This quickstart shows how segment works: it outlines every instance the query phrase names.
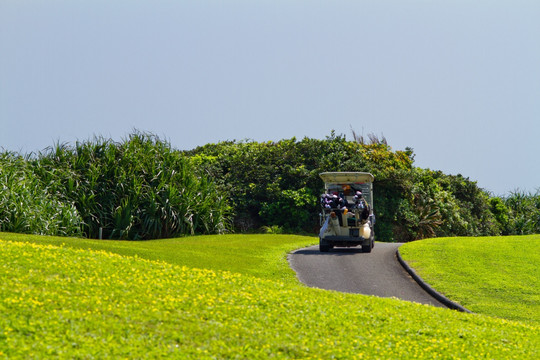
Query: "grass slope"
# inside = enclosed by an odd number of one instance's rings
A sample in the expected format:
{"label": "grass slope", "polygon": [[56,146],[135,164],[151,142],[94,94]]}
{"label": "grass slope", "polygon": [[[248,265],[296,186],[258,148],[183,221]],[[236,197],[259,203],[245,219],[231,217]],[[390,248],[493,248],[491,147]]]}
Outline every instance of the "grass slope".
{"label": "grass slope", "polygon": [[474,312],[531,323],[540,326],[540,234],[539,235],[522,236],[463,238],[442,238],[430,239],[408,243],[400,248],[401,255],[417,272],[425,280],[440,292]]}
{"label": "grass slope", "polygon": [[396,300],[333,292],[308,288],[289,282],[275,281],[227,271],[200,269],[93,250],[0,240],[0,357],[12,359],[69,358],[91,359],[124,358],[167,358],[190,359],[231,358],[253,359],[262,358],[397,358],[401,359],[446,358],[474,358],[535,359],[539,357],[540,340],[536,326],[478,315],[473,315]]}
{"label": "grass slope", "polygon": [[158,260],[185,266],[218,270],[225,270],[273,280],[295,281],[296,276],[294,272],[288,265],[285,255],[290,251],[317,243],[317,238],[302,236],[288,235],[217,235],[184,237],[172,239],[141,241],[96,240],[75,238],[44,236],[9,233],[0,233],[0,239],[12,241],[46,244],[84,249],[103,250],[123,255],[136,256],[150,260]]}

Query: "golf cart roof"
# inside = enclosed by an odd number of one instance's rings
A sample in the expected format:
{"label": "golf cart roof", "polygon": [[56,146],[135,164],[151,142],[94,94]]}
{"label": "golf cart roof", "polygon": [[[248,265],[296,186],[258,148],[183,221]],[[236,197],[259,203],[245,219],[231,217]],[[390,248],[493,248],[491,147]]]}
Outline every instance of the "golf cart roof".
{"label": "golf cart roof", "polygon": [[326,184],[331,183],[341,184],[350,183],[370,183],[374,181],[374,177],[372,174],[364,172],[324,172],[319,175]]}

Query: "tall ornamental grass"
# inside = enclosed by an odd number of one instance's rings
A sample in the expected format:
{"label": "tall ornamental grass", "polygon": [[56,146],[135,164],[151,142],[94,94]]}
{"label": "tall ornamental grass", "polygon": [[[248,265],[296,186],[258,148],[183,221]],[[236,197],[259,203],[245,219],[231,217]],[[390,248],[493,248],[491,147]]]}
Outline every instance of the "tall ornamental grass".
{"label": "tall ornamental grass", "polygon": [[216,189],[213,182],[195,168],[187,157],[156,136],[136,132],[120,143],[99,137],[72,145],[58,144],[30,157],[25,158],[5,152],[2,157],[0,200],[0,231],[6,231],[56,235],[69,235],[131,240],[165,238],[185,235],[225,233],[229,228],[231,209],[226,200]]}
{"label": "tall ornamental grass", "polygon": [[89,237],[96,238],[100,233],[104,238],[125,239],[147,239],[164,238],[185,235],[223,233],[228,229],[230,207],[211,182],[203,174],[198,174],[187,158],[179,152],[173,150],[168,142],[163,141],[154,135],[135,133],[119,144],[108,139],[96,138],[92,141],[78,142],[73,146],[59,144],[42,152],[34,164],[39,171],[40,179],[45,183],[50,183],[56,194],[75,204],[84,221],[83,231]]}
{"label": "tall ornamental grass", "polygon": [[64,201],[50,193],[48,184],[41,182],[35,175],[32,167],[22,156],[9,152],[0,153],[0,231],[24,233],[31,233],[45,235],[74,236],[81,236],[82,218],[73,203],[68,200]]}

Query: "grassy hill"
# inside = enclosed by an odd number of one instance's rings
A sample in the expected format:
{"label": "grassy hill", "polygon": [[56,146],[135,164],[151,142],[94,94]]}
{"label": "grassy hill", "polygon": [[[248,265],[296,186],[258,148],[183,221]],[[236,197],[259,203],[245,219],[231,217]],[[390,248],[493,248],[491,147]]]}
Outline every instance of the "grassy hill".
{"label": "grassy hill", "polygon": [[528,236],[519,236],[464,238],[435,238],[409,243],[400,248],[400,254],[417,272],[425,280],[438,290],[474,312],[540,325],[540,235],[530,235]]}
{"label": "grassy hill", "polygon": [[97,240],[76,238],[17,234],[0,232],[0,239],[3,240],[70,247],[78,249],[101,250],[129,256],[135,256],[150,260],[164,261],[171,264],[216,270],[224,270],[272,280],[295,282],[296,276],[294,272],[288,265],[285,255],[292,250],[315,244],[319,239],[307,236],[285,235],[208,235],[146,241]]}
{"label": "grassy hill", "polygon": [[180,359],[241,358],[401,358],[494,358],[537,359],[540,346],[539,327],[534,324],[469,314],[391,299],[341,293],[308,288],[297,283],[285,260],[287,250],[315,242],[315,238],[263,235],[209,236],[142,242],[102,241],[31,236],[0,233],[0,357],[12,359],[45,358],[176,358]]}

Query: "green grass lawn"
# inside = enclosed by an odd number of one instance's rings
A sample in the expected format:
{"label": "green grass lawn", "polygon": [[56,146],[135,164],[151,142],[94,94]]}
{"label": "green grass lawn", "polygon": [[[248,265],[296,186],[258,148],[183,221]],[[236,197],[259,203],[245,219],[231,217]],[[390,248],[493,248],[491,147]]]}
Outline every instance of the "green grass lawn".
{"label": "green grass lawn", "polygon": [[346,359],[376,358],[383,359],[482,358],[505,359],[537,359],[540,355],[540,329],[537,324],[499,319],[483,315],[468,314],[397,300],[311,289],[298,284],[286,262],[285,255],[288,250],[316,242],[316,238],[295,236],[253,235],[209,236],[141,242],[103,241],[45,237],[0,233],[0,358],[17,359],[79,358],[84,359],[131,358],[224,359],[228,358],[251,359],[281,358]]}
{"label": "green grass lawn", "polygon": [[280,281],[295,281],[296,276],[294,272],[288,265],[286,258],[287,253],[293,250],[318,243],[318,239],[313,237],[290,235],[226,235],[198,236],[159,240],[140,241],[95,240],[72,238],[4,233],[0,233],[0,239],[4,240],[66,246],[81,249],[103,250],[123,255],[136,256],[146,259],[165,261],[172,264],[183,265],[191,267],[218,270],[225,270]]}
{"label": "green grass lawn", "polygon": [[400,248],[401,255],[417,272],[427,282],[449,298],[458,302],[473,312],[526,322],[540,326],[540,235],[524,236],[461,238],[438,238],[408,243]]}

